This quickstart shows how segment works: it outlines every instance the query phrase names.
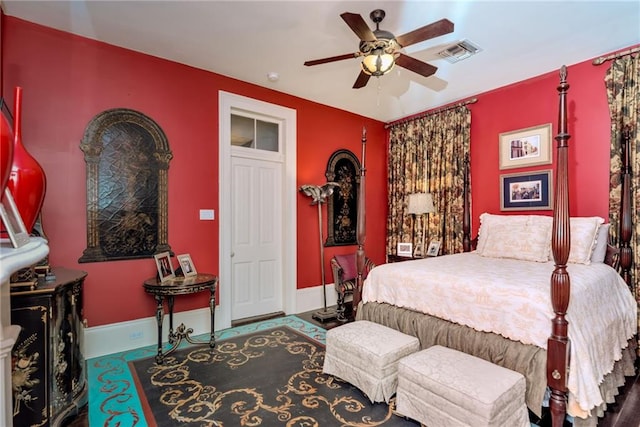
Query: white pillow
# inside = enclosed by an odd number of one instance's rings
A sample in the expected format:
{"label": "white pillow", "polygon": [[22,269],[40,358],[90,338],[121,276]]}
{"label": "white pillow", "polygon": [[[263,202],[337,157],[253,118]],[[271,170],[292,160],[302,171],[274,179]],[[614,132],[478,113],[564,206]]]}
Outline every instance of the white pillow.
{"label": "white pillow", "polygon": [[[476,249],[479,254],[483,252],[490,234],[489,230],[495,227],[499,228],[500,227],[519,228],[525,225],[529,217],[537,217],[532,215],[497,215],[486,213],[480,214],[480,226],[478,234],[478,241]],[[552,221],[551,217],[547,218]]]}
{"label": "white pillow", "polygon": [[600,263],[604,262],[607,250],[609,230],[611,224],[607,223],[599,226],[597,234],[595,246],[591,258],[591,263]]}
{"label": "white pillow", "polygon": [[540,262],[548,262],[552,225],[552,218],[548,216],[536,215],[495,215],[484,213],[480,217],[481,224],[478,239],[477,252],[480,256],[499,258],[508,258]]}
{"label": "white pillow", "polygon": [[600,217],[571,217],[570,222],[571,244],[568,263],[576,263],[589,265],[591,262],[591,258],[596,242],[599,227],[604,223],[604,219]]}

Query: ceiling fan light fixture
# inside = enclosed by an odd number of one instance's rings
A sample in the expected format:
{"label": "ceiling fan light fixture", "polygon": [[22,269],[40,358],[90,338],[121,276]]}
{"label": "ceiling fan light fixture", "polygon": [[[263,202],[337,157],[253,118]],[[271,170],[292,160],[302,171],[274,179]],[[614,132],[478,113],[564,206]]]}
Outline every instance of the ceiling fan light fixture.
{"label": "ceiling fan light fixture", "polygon": [[393,55],[389,53],[385,53],[383,49],[376,49],[364,57],[361,63],[362,70],[369,75],[378,77],[390,72],[395,64],[395,59]]}
{"label": "ceiling fan light fixture", "polygon": [[371,29],[359,13],[346,12],[339,15],[360,40],[358,52],[334,56],[305,62],[304,66],[309,66],[322,64],[354,58],[361,58],[360,65],[361,69],[353,85],[354,90],[366,86],[371,76],[378,77],[387,74],[397,65],[424,77],[430,77],[437,71],[437,67],[409,56],[401,52],[402,48],[453,32],[454,24],[446,18],[421,27],[402,35],[397,38],[391,32],[380,29],[380,22],[386,17],[383,9],[377,9],[371,12],[370,17],[375,24],[375,30]]}

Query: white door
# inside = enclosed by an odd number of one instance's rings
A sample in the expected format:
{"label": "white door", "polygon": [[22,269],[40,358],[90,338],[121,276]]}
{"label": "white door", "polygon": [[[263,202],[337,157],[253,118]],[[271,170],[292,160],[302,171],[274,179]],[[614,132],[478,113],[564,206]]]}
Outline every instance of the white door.
{"label": "white door", "polygon": [[[279,311],[289,314],[296,313],[296,287],[297,283],[296,266],[297,245],[296,228],[296,202],[298,190],[296,179],[296,110],[225,92],[219,91],[219,209],[217,217],[220,235],[219,242],[218,302],[215,326],[216,330],[229,328],[233,320]],[[278,142],[274,145],[270,139],[262,148],[249,142],[247,135],[232,135],[232,117],[239,117],[255,118],[271,129],[277,124]],[[259,149],[248,150],[249,145]]]}
{"label": "white door", "polygon": [[283,293],[282,268],[283,261],[282,248],[282,186],[282,164],[278,162],[235,156],[231,160],[232,175],[231,179],[232,235],[231,277],[232,281],[232,320],[263,315],[283,311],[282,297]]}

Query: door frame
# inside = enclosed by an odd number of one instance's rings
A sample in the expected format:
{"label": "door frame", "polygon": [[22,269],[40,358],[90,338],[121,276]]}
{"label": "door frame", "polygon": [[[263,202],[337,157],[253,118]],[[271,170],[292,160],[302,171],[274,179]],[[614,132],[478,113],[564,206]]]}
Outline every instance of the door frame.
{"label": "door frame", "polygon": [[283,299],[283,307],[285,314],[294,314],[296,309],[297,272],[297,236],[296,232],[297,216],[296,202],[297,192],[296,178],[297,120],[296,110],[219,90],[219,206],[218,211],[219,233],[219,266],[218,297],[219,305],[216,311],[216,330],[230,328],[232,319],[231,278],[231,148],[230,142],[231,138],[230,119],[232,110],[242,110],[272,117],[281,121],[283,128],[283,141],[281,141],[284,159],[283,172],[283,234],[282,238],[283,254]]}

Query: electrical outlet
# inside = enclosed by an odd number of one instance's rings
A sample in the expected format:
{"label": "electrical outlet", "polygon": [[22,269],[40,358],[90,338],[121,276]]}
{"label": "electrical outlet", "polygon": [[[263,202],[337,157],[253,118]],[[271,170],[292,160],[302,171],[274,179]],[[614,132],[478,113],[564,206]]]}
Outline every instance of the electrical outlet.
{"label": "electrical outlet", "polygon": [[131,340],[138,340],[142,338],[143,338],[143,332],[141,331],[137,331],[129,334],[130,341]]}
{"label": "electrical outlet", "polygon": [[212,209],[201,209],[199,212],[199,219],[202,220],[215,220],[215,211]]}

